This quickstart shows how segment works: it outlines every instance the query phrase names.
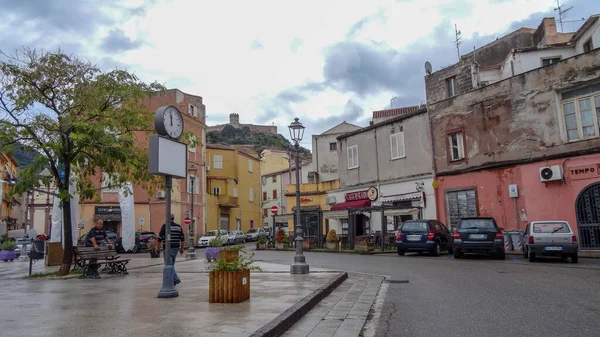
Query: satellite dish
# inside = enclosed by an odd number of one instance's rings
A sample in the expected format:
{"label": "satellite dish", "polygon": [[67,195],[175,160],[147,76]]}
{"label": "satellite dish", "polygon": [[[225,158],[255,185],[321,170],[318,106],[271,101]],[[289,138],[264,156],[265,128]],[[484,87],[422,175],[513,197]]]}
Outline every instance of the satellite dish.
{"label": "satellite dish", "polygon": [[425,71],[427,75],[428,73],[428,75],[432,73],[432,66],[430,62],[428,61],[426,61],[425,64]]}

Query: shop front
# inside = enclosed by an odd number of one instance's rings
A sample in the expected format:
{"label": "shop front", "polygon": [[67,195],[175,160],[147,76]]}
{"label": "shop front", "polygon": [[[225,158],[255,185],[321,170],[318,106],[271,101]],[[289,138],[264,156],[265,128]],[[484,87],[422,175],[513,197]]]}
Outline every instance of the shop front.
{"label": "shop front", "polygon": [[578,234],[581,250],[600,250],[600,155],[590,155],[528,164],[488,171],[479,171],[457,175],[451,175],[438,177],[438,212],[440,219],[450,225],[455,225],[460,217],[469,216],[493,216],[500,227],[506,230],[523,230],[529,221],[567,220]]}
{"label": "shop front", "polygon": [[93,224],[90,225],[94,227],[96,220],[103,220],[103,227],[105,231],[109,232],[113,232],[120,236],[121,234],[121,225],[122,221],[121,214],[121,210],[120,206],[95,206],[94,211]]}

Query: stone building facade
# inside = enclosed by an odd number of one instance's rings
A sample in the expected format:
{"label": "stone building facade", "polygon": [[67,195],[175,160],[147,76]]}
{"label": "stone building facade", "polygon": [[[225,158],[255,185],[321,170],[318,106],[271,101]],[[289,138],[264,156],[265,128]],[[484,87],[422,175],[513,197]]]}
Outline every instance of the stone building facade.
{"label": "stone building facade", "polygon": [[221,124],[213,126],[207,126],[207,132],[220,131],[228,125],[232,126],[236,128],[241,128],[248,127],[251,131],[258,132],[266,133],[277,134],[277,126],[273,125],[272,126],[266,125],[245,124],[239,123],[239,114],[235,113],[231,113],[229,116],[229,123],[225,124]]}

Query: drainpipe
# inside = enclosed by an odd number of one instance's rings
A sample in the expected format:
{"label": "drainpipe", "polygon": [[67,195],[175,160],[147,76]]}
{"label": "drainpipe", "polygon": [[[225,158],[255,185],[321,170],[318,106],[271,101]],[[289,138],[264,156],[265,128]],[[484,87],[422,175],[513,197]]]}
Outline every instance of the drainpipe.
{"label": "drainpipe", "polygon": [[514,67],[514,63],[511,59],[510,66],[511,64],[511,73],[512,75],[510,76],[515,76]]}
{"label": "drainpipe", "polygon": [[[432,179],[437,181],[437,175],[436,177],[437,170],[435,156],[435,151],[433,137],[433,124],[429,117],[429,106],[426,102],[427,113],[426,113],[429,126],[429,135],[428,135],[431,154],[432,174]],[[439,221],[439,215],[437,211],[438,206],[440,203],[438,199],[438,188],[434,188],[434,197],[436,208],[436,217]],[[447,213],[446,215],[446,219],[444,219],[444,223],[449,224]],[[443,137],[447,137],[444,134]],[[445,145],[445,140],[444,143]]]}

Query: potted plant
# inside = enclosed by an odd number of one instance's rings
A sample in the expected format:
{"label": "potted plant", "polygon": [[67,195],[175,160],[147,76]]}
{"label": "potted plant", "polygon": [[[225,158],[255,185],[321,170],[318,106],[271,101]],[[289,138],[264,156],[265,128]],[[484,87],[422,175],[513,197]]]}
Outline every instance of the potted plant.
{"label": "potted plant", "polygon": [[260,270],[259,266],[254,266],[253,262],[254,252],[249,256],[245,254],[239,254],[229,261],[220,257],[212,260],[209,268],[209,303],[239,303],[250,299],[250,270]]}
{"label": "potted plant", "polygon": [[370,236],[358,236],[356,237],[355,246],[355,250],[358,252],[368,252],[374,250],[374,243]]}
{"label": "potted plant", "polygon": [[290,241],[283,228],[279,228],[277,232],[276,239],[276,243],[275,245],[277,249],[285,249],[289,248]]}
{"label": "potted plant", "polygon": [[0,247],[0,260],[6,262],[15,260],[16,254],[15,250],[17,246],[16,242],[15,242],[11,240],[5,240]]}
{"label": "potted plant", "polygon": [[147,246],[150,252],[151,258],[159,258],[160,256],[160,244],[157,239],[153,237],[153,238],[150,239]]}
{"label": "potted plant", "polygon": [[306,250],[315,249],[316,247],[316,243],[314,239],[312,238],[304,238],[303,244],[303,248]]}
{"label": "potted plant", "polygon": [[257,250],[263,250],[267,248],[267,241],[266,237],[262,236],[257,240]]}
{"label": "potted plant", "polygon": [[219,257],[219,253],[223,245],[224,241],[220,234],[215,237],[215,238],[210,241],[209,245],[210,246],[206,248],[205,252],[205,256],[206,260],[211,261],[218,258]]}
{"label": "potted plant", "polygon": [[326,239],[326,246],[327,250],[337,250],[338,246],[339,238],[337,235],[336,231],[332,228],[328,233]]}
{"label": "potted plant", "polygon": [[240,251],[244,252],[245,245],[235,245],[235,246],[231,246],[223,248],[219,251],[219,258],[223,259],[227,262],[231,262],[235,260],[239,255]]}

